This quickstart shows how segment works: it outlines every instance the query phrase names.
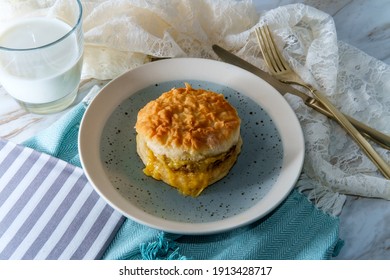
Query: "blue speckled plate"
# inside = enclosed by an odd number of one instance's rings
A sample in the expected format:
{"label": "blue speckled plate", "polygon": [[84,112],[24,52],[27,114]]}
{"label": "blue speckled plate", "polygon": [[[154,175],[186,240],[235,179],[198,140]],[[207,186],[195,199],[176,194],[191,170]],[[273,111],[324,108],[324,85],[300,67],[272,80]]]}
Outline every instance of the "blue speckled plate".
{"label": "blue speckled plate", "polygon": [[[273,88],[261,79],[237,67],[217,61],[201,59],[183,58],[166,60],[150,63],[126,73],[105,86],[88,107],[82,122],[79,139],[79,146],[81,161],[87,177],[100,195],[106,199],[109,204],[126,216],[140,223],[169,232],[185,234],[206,234],[224,231],[250,223],[266,215],[284,200],[294,185],[302,168],[304,153],[304,141],[300,125],[294,113],[282,96]],[[227,99],[237,110],[242,121],[241,130],[243,141],[243,147],[236,163],[227,176],[209,187],[198,198],[186,197],[179,194],[177,190],[162,182],[146,176],[142,171],[144,166],[136,152],[135,132],[134,128],[138,111],[148,102],[174,87],[183,87],[185,82],[189,82],[193,88],[203,88],[224,94]]]}

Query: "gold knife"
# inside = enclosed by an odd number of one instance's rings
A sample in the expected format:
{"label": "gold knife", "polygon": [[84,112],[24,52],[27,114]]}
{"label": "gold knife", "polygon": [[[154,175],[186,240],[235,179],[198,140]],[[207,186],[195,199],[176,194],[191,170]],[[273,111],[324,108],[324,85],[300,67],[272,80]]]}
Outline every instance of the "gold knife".
{"label": "gold knife", "polygon": [[[261,78],[272,86],[276,89],[283,95],[287,93],[295,95],[299,97],[303,100],[306,105],[325,115],[334,119],[334,116],[322,104],[322,103],[303,92],[287,84],[281,82],[269,74],[250,63],[244,60],[221,47],[217,45],[213,45],[212,47],[215,53],[225,62],[232,64],[248,71],[252,73]],[[380,132],[364,124],[349,116],[345,117],[363,134],[374,141],[378,144],[387,149],[390,149],[390,136]]]}

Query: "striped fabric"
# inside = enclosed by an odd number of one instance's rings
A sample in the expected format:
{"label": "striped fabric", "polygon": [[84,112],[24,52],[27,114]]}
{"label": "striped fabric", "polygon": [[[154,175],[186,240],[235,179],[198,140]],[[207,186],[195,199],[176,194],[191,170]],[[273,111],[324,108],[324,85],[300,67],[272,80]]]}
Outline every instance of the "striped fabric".
{"label": "striped fabric", "polygon": [[0,139],[0,259],[100,259],[105,250],[124,220],[123,216],[111,208],[94,190],[88,182],[81,169],[61,160],[25,147]]}

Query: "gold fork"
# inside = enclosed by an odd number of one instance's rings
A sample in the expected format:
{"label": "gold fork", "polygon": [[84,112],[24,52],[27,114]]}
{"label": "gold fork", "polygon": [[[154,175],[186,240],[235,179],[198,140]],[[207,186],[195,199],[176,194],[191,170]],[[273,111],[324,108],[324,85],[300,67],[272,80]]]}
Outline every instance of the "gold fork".
{"label": "gold fork", "polygon": [[267,25],[255,29],[263,57],[272,74],[284,83],[295,84],[303,87],[309,90],[315,98],[323,104],[333,116],[336,121],[343,127],[362,149],[371,160],[378,168],[384,176],[385,178],[390,179],[390,167],[363,136],[339,110],[320,92],[313,87],[302,80],[299,75],[295,73],[283,56],[279,52],[274,41],[271,33]]}

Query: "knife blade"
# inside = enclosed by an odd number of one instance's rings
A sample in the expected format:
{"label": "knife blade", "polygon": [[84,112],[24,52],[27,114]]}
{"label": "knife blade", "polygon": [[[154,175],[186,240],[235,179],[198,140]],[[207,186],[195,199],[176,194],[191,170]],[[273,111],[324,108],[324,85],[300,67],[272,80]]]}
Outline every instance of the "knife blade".
{"label": "knife blade", "polygon": [[[323,106],[321,102],[316,99],[297,89],[288,84],[282,82],[275,78],[271,75],[237,56],[223,48],[218,45],[213,45],[212,47],[215,53],[219,56],[222,61],[226,62],[246,70],[254,74],[262,79],[268,83],[284,96],[285,94],[289,93],[299,97],[303,100],[306,105],[325,115],[326,116],[334,119],[334,116]],[[387,149],[390,149],[390,136],[387,135],[380,132],[349,116],[346,116],[349,121],[362,133],[367,137],[374,141],[378,144]]]}

